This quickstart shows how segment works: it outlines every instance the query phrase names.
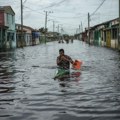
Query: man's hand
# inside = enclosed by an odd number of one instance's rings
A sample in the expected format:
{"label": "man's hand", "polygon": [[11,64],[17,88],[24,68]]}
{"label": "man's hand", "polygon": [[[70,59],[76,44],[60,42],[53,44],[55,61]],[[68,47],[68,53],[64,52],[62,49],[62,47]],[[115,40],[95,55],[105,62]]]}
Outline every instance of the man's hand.
{"label": "man's hand", "polygon": [[71,64],[75,64],[74,63],[73,61],[68,59],[64,56],[63,57],[62,55],[61,60],[65,60],[71,63]]}
{"label": "man's hand", "polygon": [[69,61],[64,55],[63,57],[62,55],[61,60],[64,60]]}

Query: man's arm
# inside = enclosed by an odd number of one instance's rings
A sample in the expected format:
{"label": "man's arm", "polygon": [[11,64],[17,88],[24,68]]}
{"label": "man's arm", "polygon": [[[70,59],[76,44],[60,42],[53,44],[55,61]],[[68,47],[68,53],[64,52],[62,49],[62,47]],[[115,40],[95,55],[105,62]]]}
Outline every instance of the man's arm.
{"label": "man's arm", "polygon": [[[73,60],[71,59],[71,57],[67,56],[67,57],[64,56],[63,55],[61,59],[65,60],[71,63],[72,64],[74,63]],[[67,57],[68,57],[68,58]]]}
{"label": "man's arm", "polygon": [[56,61],[57,65],[60,65],[58,64],[62,61],[61,60],[58,56]]}

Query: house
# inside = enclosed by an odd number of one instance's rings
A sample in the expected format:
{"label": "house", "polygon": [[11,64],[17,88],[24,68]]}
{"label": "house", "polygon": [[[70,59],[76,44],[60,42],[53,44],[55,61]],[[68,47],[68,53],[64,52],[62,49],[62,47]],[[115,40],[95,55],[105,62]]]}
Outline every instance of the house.
{"label": "house", "polygon": [[21,29],[21,24],[17,24],[15,25],[16,27],[16,35],[17,47],[21,47],[23,45],[24,46],[28,46],[32,45],[32,32],[34,29],[28,26],[23,25],[23,39],[21,35],[22,35],[21,32],[22,32]]}
{"label": "house", "polygon": [[[32,28],[28,26],[23,25],[24,26],[20,26],[22,25],[21,24],[16,24],[16,35],[17,47],[27,46],[36,45],[40,44],[41,42],[41,37],[40,39],[41,36],[40,31]],[[21,31],[21,27],[22,27],[23,27],[23,31]],[[23,36],[21,36],[22,34],[23,32]]]}
{"label": "house", "polygon": [[101,37],[100,42],[101,40],[101,45],[104,46],[111,48],[118,48],[118,36],[119,26],[119,22],[118,18],[112,20],[99,24],[99,30],[100,32],[99,37]]}
{"label": "house", "polygon": [[59,34],[56,32],[49,31],[48,33],[47,31],[47,40],[49,41],[53,41],[59,39],[63,39],[62,38],[62,34],[60,37],[59,35],[59,38],[58,37]]}
{"label": "house", "polygon": [[118,48],[118,41],[119,27],[119,19],[116,19],[112,20],[110,24],[111,24],[111,31],[110,29],[111,35],[111,48]]}
{"label": "house", "polygon": [[[115,18],[117,19],[110,20],[96,25],[92,27],[90,27],[90,34],[89,32],[90,36],[90,41],[91,45],[93,43],[95,45],[105,46],[110,48],[114,48],[116,49],[120,46],[117,44],[119,44],[118,40],[119,26],[119,18]],[[83,33],[82,36],[85,40],[83,40],[87,42],[88,31],[86,28],[84,33],[83,31],[84,35]],[[84,36],[86,33],[86,37]]]}
{"label": "house", "polygon": [[103,24],[99,24],[95,26],[94,25],[93,36],[93,41],[94,45],[99,45],[100,47],[103,43],[102,44],[103,40],[103,31],[104,25]]}
{"label": "house", "polygon": [[12,6],[0,6],[0,48],[16,48],[16,38],[15,23],[15,13],[11,7]]}
{"label": "house", "polygon": [[40,44],[40,31],[38,30],[33,30],[32,33],[32,45],[36,45]]}

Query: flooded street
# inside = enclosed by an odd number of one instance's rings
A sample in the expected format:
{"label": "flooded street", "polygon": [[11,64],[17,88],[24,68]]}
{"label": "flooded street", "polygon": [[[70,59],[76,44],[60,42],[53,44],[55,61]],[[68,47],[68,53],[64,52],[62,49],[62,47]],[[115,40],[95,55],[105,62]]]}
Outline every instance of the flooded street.
{"label": "flooded street", "polygon": [[[26,47],[22,49],[16,49],[15,51],[5,52],[0,52],[0,120],[120,120],[120,56],[118,52],[110,49],[99,47],[94,46],[90,46],[80,41],[75,40],[74,42],[68,44],[64,43],[59,44],[56,42],[50,42],[46,44],[42,44],[37,46]],[[59,49],[62,48],[65,50],[65,54],[69,55],[73,60],[78,59],[83,60],[83,65],[81,69],[80,76],[76,78],[72,78],[68,80],[64,80],[62,81],[53,79],[57,68],[56,63],[56,58],[59,54]]]}

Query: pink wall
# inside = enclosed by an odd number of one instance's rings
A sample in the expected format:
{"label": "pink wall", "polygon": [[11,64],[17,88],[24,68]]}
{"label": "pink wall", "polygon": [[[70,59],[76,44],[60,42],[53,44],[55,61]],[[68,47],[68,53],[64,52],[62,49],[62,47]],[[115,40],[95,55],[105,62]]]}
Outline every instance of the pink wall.
{"label": "pink wall", "polygon": [[4,12],[0,11],[0,26],[4,26]]}

